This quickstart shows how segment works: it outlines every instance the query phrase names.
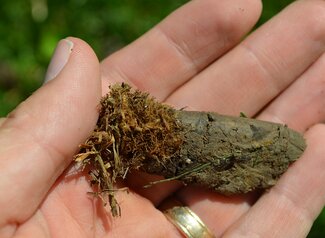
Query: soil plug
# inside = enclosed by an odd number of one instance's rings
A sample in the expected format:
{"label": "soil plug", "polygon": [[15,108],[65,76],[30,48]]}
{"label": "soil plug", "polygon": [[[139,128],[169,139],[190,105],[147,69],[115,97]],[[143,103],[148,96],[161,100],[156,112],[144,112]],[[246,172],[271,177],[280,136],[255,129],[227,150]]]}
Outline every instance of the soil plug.
{"label": "soil plug", "polygon": [[111,86],[109,94],[102,98],[99,117],[96,128],[84,144],[80,145],[80,153],[75,156],[75,160],[83,165],[83,168],[88,167],[92,185],[98,186],[96,194],[103,198],[107,196],[113,216],[120,216],[120,210],[114,195],[115,194],[114,185],[117,179],[123,179],[133,170],[140,170],[151,174],[162,175],[165,179],[152,182],[146,186],[154,186],[159,183],[177,179],[188,185],[193,184],[210,188],[222,194],[228,195],[248,192],[257,189],[263,189],[271,187],[287,169],[289,165],[300,157],[306,146],[302,135],[284,125],[247,118],[242,113],[240,117],[225,116],[210,112],[199,112],[178,110],[158,102],[147,94],[133,89],[125,83]]}

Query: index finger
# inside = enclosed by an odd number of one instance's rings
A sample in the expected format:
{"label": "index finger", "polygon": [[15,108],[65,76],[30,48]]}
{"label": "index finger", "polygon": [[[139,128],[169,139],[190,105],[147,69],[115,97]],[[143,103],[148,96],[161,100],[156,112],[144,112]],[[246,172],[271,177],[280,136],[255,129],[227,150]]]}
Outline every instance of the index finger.
{"label": "index finger", "polygon": [[133,43],[105,59],[101,64],[102,76],[104,80],[103,90],[108,91],[106,86],[110,83],[125,81],[141,90],[149,92],[159,100],[163,100],[181,85],[192,77],[231,48],[250,30],[257,20],[260,14],[261,8],[261,4],[259,0],[198,0],[196,1],[191,1],[173,13],[146,34]]}

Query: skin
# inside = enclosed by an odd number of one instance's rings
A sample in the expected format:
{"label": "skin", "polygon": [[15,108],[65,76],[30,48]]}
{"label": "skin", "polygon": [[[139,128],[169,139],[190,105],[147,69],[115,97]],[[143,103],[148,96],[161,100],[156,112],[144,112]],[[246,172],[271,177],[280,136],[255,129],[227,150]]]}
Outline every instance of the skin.
{"label": "skin", "polygon": [[[165,207],[176,202],[189,206],[218,237],[305,237],[325,203],[325,188],[323,184],[325,177],[325,127],[324,123],[325,115],[325,2],[320,0],[297,1],[243,40],[257,20],[261,11],[261,2],[257,0],[194,0],[173,13],[153,29],[132,44],[108,57],[100,64],[90,47],[79,39],[70,38],[74,43],[74,48],[67,64],[57,77],[43,86],[6,118],[0,120],[0,223],[0,237],[182,237],[175,227],[168,221],[157,207]],[[285,124],[304,133],[308,146],[302,157],[294,163],[274,187],[262,194],[252,194],[230,197],[224,197],[213,192],[193,187],[185,187],[175,182],[153,187],[149,189],[141,188],[155,177],[137,173],[132,173],[120,187],[130,187],[130,192],[117,192],[117,198],[122,208],[122,218],[112,219],[99,201],[85,194],[91,190],[85,177],[70,163],[79,143],[83,142],[96,123],[97,107],[101,95],[107,92],[109,83],[126,81],[138,88],[149,92],[160,100],[180,108],[184,106],[193,110],[206,110],[235,115],[242,111],[249,116]]]}

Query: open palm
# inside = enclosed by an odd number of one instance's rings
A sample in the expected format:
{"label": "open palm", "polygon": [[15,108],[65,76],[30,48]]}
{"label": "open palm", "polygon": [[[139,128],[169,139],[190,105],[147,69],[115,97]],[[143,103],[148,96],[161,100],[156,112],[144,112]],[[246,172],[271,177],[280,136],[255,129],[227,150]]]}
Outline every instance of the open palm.
{"label": "open palm", "polygon": [[[258,19],[261,9],[260,0],[196,0],[189,3],[175,12],[154,28],[135,42],[105,59],[100,65],[91,49],[81,40],[70,38],[74,45],[68,62],[58,76],[43,86],[6,118],[0,121],[0,237],[182,237],[157,208],[172,204],[176,201],[189,207],[198,214],[207,225],[217,236],[230,237],[305,237],[325,203],[325,146],[325,125],[319,124],[325,120],[325,20],[325,2],[320,0],[298,1],[241,41]],[[290,127],[305,133],[308,146],[304,154],[285,174],[273,188],[261,195],[255,193],[231,197],[224,197],[213,192],[189,186],[185,187],[176,182],[163,184],[147,189],[142,188],[154,177],[134,171],[118,186],[130,188],[130,192],[116,192],[122,211],[121,218],[111,218],[108,208],[103,208],[100,200],[86,194],[91,189],[85,176],[70,163],[78,145],[90,134],[96,122],[98,104],[101,95],[107,92],[110,83],[123,81],[149,92],[158,99],[179,108],[185,107],[191,110],[215,111],[225,114],[239,115],[241,111],[252,117],[286,124]]]}

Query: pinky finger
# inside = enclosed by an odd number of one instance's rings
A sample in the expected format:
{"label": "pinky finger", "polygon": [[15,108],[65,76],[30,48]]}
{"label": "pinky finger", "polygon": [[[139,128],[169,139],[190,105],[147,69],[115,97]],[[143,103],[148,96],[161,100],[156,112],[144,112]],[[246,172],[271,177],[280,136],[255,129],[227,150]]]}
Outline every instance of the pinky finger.
{"label": "pinky finger", "polygon": [[324,145],[325,135],[325,124],[319,124],[312,127],[305,135],[308,146],[303,156],[295,163],[290,168],[287,172],[271,190],[263,195],[247,213],[243,216],[233,225],[228,230],[223,237],[306,237],[314,221],[324,206],[325,202],[325,188],[324,184],[325,178],[325,149]]}

